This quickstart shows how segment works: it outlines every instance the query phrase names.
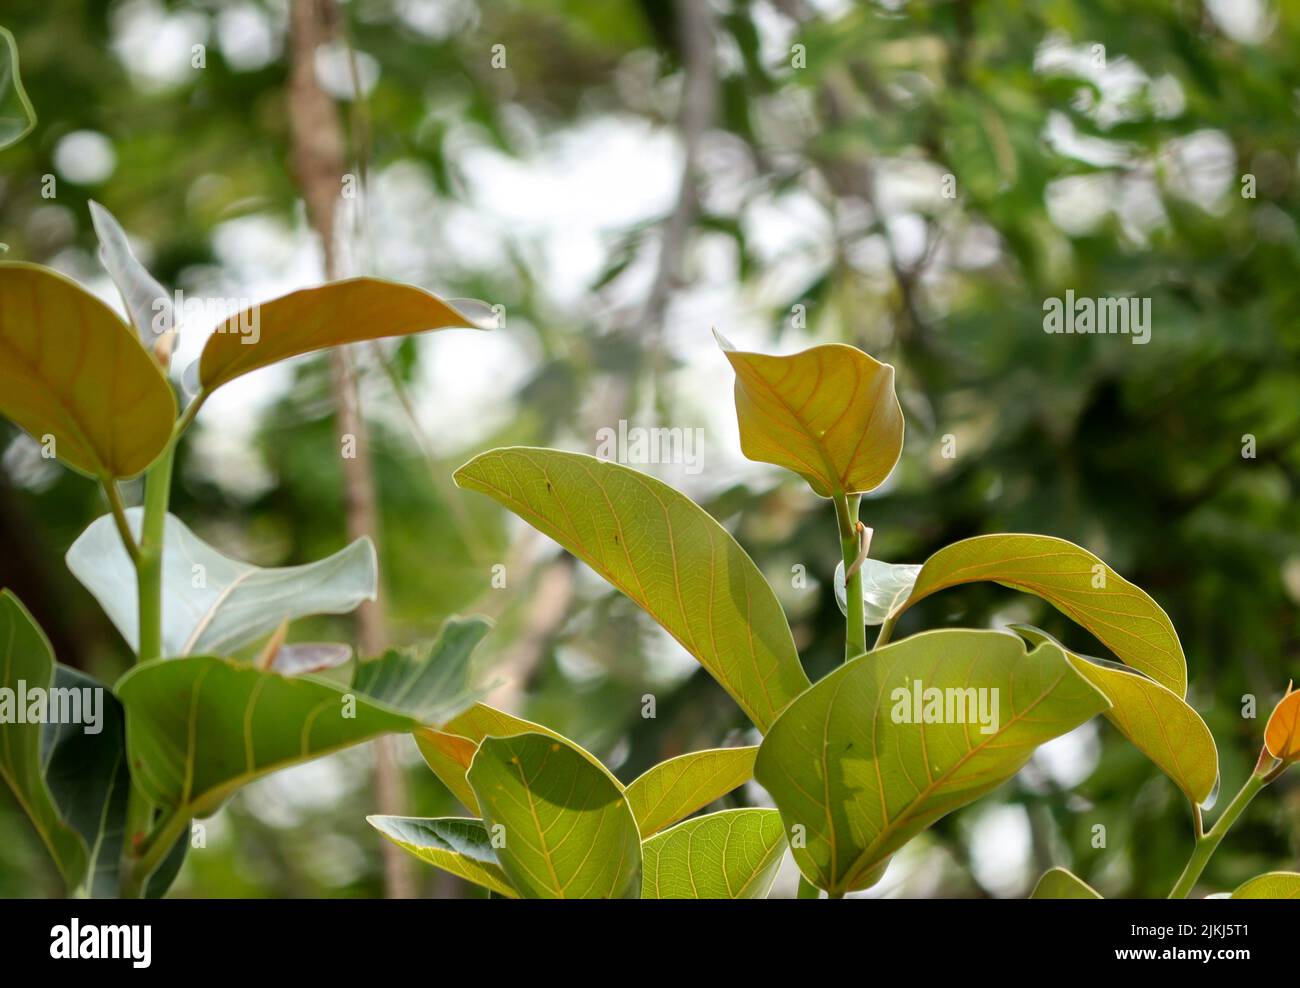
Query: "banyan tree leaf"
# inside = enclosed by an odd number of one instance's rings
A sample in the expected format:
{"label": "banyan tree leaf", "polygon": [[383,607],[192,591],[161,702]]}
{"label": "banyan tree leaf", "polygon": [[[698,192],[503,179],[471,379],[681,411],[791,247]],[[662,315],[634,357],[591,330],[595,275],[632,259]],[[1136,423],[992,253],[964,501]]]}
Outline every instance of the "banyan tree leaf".
{"label": "banyan tree leaf", "polygon": [[1241,885],[1232,893],[1231,898],[1238,899],[1300,899],[1300,873],[1290,872],[1270,872],[1251,879]]}
{"label": "banyan tree leaf", "polygon": [[1196,711],[1179,696],[1161,684],[1120,664],[1071,652],[1044,632],[1030,626],[1012,624],[1011,629],[1021,634],[1032,644],[1049,642],[1063,649],[1074,669],[1104,694],[1112,705],[1104,714],[1117,729],[1169,776],[1194,804],[1205,805],[1217,791],[1218,775],[1217,748],[1210,730]]}
{"label": "banyan tree leaf", "polygon": [[644,839],[690,815],[751,779],[758,747],[737,747],[697,751],[666,760],[652,767],[629,784],[625,793]]}
{"label": "banyan tree leaf", "polygon": [[642,848],[643,862],[642,899],[755,899],[767,897],[787,844],[780,813],[775,809],[747,808],[726,810],[685,821],[644,841]]}
{"label": "banyan tree leaf", "polygon": [[1039,596],[1089,631],[1121,660],[1170,689],[1181,698],[1186,696],[1187,674],[1184,653],[1175,630],[1163,609],[1144,591],[1128,581],[1087,550],[1059,538],[1028,534],[1000,534],[975,537],[951,544],[936,552],[925,562],[909,595],[894,604],[891,620],[922,599],[951,586],[980,581],[992,581]]}
{"label": "banyan tree leaf", "polygon": [[[440,666],[447,664],[469,676],[465,637],[456,624],[484,624],[476,618],[463,622],[450,622],[413,676],[411,658],[396,652],[360,664],[352,685],[342,685],[312,676],[290,676],[228,659],[206,656],[154,660],[134,666],[118,683],[116,691],[127,712],[129,757],[141,790],[158,806],[198,818],[212,814],[235,789],[273,771],[354,745],[386,733],[409,733],[454,713],[453,702],[474,702],[465,682],[446,676]],[[436,682],[437,691],[425,687]]]}
{"label": "banyan tree leaf", "polygon": [[125,232],[111,212],[92,199],[89,203],[93,226],[100,244],[100,261],[119,291],[140,341],[146,349],[152,350],[161,335],[175,328],[174,306],[171,296],[134,255]]}
{"label": "banyan tree leaf", "polygon": [[64,276],[43,267],[20,262],[0,262],[0,411],[40,442],[51,443],[54,455],[74,469],[97,479],[134,477],[150,465],[169,443],[176,414],[175,398],[158,364],[140,345],[133,331],[105,304]]}
{"label": "banyan tree leaf", "polygon": [[420,818],[376,815],[367,817],[367,821],[387,839],[425,862],[496,893],[513,898],[519,896],[501,865],[486,826],[481,820],[461,818]]}
{"label": "banyan tree leaf", "polygon": [[399,650],[391,650],[380,660],[359,663],[352,687],[387,708],[414,713],[425,724],[444,724],[480,699],[487,690],[473,685],[472,659],[474,650],[491,628],[485,619],[451,617],[445,622],[436,641]]}
{"label": "banyan tree leaf", "polygon": [[1058,867],[1053,867],[1043,874],[1029,898],[1036,899],[1102,899],[1103,897],[1085,882],[1066,869]]}
{"label": "banyan tree leaf", "polygon": [[1265,745],[1270,755],[1287,763],[1300,760],[1300,691],[1289,689],[1288,692],[1275,708],[1267,723],[1265,731]]}
{"label": "banyan tree leaf", "polygon": [[779,465],[801,475],[820,497],[868,492],[885,480],[901,456],[905,424],[894,386],[894,369],[853,347],[837,343],[817,346],[787,357],[737,351],[719,335],[719,342],[736,374],[735,399],[742,450],[749,459]]}
{"label": "banyan tree leaf", "polygon": [[81,885],[87,873],[89,854],[85,841],[59,808],[47,780],[43,755],[43,723],[29,718],[27,710],[16,710],[27,690],[46,691],[56,683],[54,654],[43,632],[15,595],[7,590],[0,592],[0,685],[9,704],[0,701],[0,773],[52,857],[69,892]]}
{"label": "banyan tree leaf", "polygon": [[[227,654],[275,630],[282,621],[317,614],[347,613],[376,595],[378,575],[374,546],[367,537],[357,540],[335,554],[305,565],[267,569],[227,557],[200,539],[177,517],[167,514],[164,532],[162,626],[164,655]],[[95,520],[69,548],[66,558],[70,570],[92,594],[133,650],[138,647],[137,591],[133,567],[110,515]],[[128,527],[138,535],[142,516],[140,507],[126,511]]]}
{"label": "banyan tree leaf", "polygon": [[569,550],[644,609],[712,674],[761,730],[766,730],[781,710],[808,687],[782,607],[762,574],[729,533],[701,508],[665,484],[629,468],[581,454],[517,447],[490,451],[471,460],[454,474],[458,486],[486,493]]}
{"label": "banyan tree leaf", "polygon": [[303,290],[243,310],[224,321],[206,343],[199,363],[199,383],[206,394],[242,375],[298,355],[337,345],[453,327],[475,328],[474,321],[437,296],[413,286],[372,278],[353,278]]}
{"label": "banyan tree leaf", "polygon": [[[868,558],[860,568],[864,613],[864,622],[866,626],[880,625],[886,620],[895,602],[909,594],[921,569],[918,564],[896,564]],[[843,614],[847,614],[847,593],[844,563],[842,559],[835,570],[833,586],[837,604]]]}
{"label": "banyan tree leaf", "polygon": [[488,737],[480,745],[467,775],[490,832],[500,825],[503,838],[496,854],[513,887],[525,898],[637,898],[641,890],[641,854],[639,830],[620,785],[609,773],[593,764],[577,749],[549,735],[530,733],[501,738]]}
{"label": "banyan tree leaf", "polygon": [[16,42],[12,33],[0,26],[0,151],[19,141],[33,129],[36,123],[36,115],[22,83],[19,68],[19,56]]}
{"label": "banyan tree leaf", "polygon": [[603,770],[603,765],[598,759],[570,740],[544,726],[514,716],[482,703],[476,703],[447,722],[441,729],[425,727],[414,735],[419,749],[432,771],[471,812],[479,813],[477,800],[466,776],[481,741],[488,736],[503,737],[528,733],[539,733],[555,738],[576,749],[595,765]]}
{"label": "banyan tree leaf", "polygon": [[983,630],[938,630],[918,634],[853,659],[823,678],[782,713],[760,746],[754,776],[774,797],[788,832],[803,837],[790,843],[803,876],[833,896],[868,887],[880,878],[892,854],[939,818],[987,793],[1014,775],[1040,744],[1068,732],[1108,707],[1107,699],[1072,667],[1060,648],[1046,643],[1029,652],[1015,635]]}

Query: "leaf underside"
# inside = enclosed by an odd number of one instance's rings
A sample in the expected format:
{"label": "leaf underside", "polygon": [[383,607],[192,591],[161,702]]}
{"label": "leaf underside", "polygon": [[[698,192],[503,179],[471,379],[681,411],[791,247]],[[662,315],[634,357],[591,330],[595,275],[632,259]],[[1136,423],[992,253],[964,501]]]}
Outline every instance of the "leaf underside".
{"label": "leaf underside", "polygon": [[489,830],[501,826],[504,840],[496,853],[513,887],[526,898],[637,898],[641,889],[640,834],[619,783],[568,744],[547,735],[532,733],[503,738],[488,737],[481,743],[467,775]]}
{"label": "leaf underside", "polygon": [[749,808],[727,810],[687,820],[643,842],[643,872],[642,899],[757,899],[766,897],[778,870],[786,844],[780,813],[776,809]]}
{"label": "leaf underside", "polygon": [[762,731],[767,729],[780,711],[808,686],[784,613],[766,580],[730,534],[698,506],[668,486],[634,470],[585,455],[533,448],[506,448],[481,454],[455,473],[457,485],[488,494],[580,558],[654,617],[734,698]]}
{"label": "leaf underside", "polygon": [[[868,887],[880,878],[892,853],[941,817],[990,791],[1019,771],[1037,746],[1072,729],[1108,707],[1106,699],[1072,668],[1061,649],[1046,643],[1028,653],[1017,637],[995,631],[941,630],[919,634],[851,660],[821,680],[783,713],[761,744],[754,775],[776,800],[787,829],[803,827],[805,847],[791,840],[796,861],[806,878],[829,892],[841,893]],[[926,690],[940,691],[939,723],[932,720]],[[917,692],[926,703],[913,702]]]}

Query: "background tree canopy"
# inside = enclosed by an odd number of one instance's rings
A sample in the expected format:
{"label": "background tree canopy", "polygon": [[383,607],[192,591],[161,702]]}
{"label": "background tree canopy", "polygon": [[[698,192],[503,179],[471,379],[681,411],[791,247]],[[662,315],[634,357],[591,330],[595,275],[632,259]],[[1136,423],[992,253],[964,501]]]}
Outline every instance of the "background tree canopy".
{"label": "background tree canopy", "polygon": [[[732,701],[656,626],[569,556],[449,481],[453,468],[487,446],[520,443],[594,452],[598,430],[628,424],[704,429],[702,470],[645,465],[699,500],[738,537],[776,587],[814,680],[840,661],[843,627],[830,585],[840,549],[824,503],[779,469],[742,460],[731,404],[731,371],[709,332],[714,326],[742,348],[789,352],[816,342],[846,341],[895,366],[908,430],[900,467],[861,507],[878,559],[915,563],[952,540],[996,530],[1050,533],[1085,545],[1155,597],[1178,627],[1189,663],[1190,697],[1218,738],[1225,789],[1251,771],[1262,728],[1245,697],[1265,716],[1300,667],[1300,6],[1266,0],[849,1],[845,0],[498,0],[354,0],[340,4],[337,43],[317,54],[317,76],[340,104],[354,186],[343,190],[344,266],[501,307],[503,325],[489,334],[452,333],[356,350],[381,495],[383,601],[397,640],[431,633],[449,613],[486,612],[499,623],[487,642],[512,680],[493,701],[582,742],[626,781],[665,756],[742,739],[747,721]],[[110,207],[159,281],[191,298],[265,299],[323,278],[292,170],[287,115],[287,0],[8,0],[2,21],[15,35],[38,127],[0,155],[0,236],[11,258],[50,264],[119,304],[95,254],[88,199]],[[1047,866],[1063,863],[1106,895],[1163,895],[1187,854],[1186,808],[1175,786],[1105,723],[1094,721],[1041,751],[1016,781],[910,844],[872,895],[1024,895]],[[208,402],[178,476],[173,510],[213,543],[266,566],[305,562],[345,543],[338,445],[323,357],[242,378]],[[332,757],[252,786],[209,823],[207,849],[189,855],[176,895],[378,895],[380,843],[362,818],[373,797],[365,753]],[[61,561],[68,544],[100,511],[96,489],[41,458],[37,444],[0,424],[0,581],[27,601],[62,661],[110,680],[127,664],[126,647]],[[1300,789],[1291,778],[1252,810],[1205,876],[1222,889],[1300,857]],[[968,586],[920,603],[900,625],[1034,623],[1085,653],[1101,648],[1048,606],[993,586]],[[1074,296],[1150,298],[1150,339],[1044,333],[1044,302]],[[0,794],[0,895],[44,894],[58,885],[7,790]],[[412,813],[446,815],[457,807],[403,739]],[[184,325],[177,364],[192,363],[210,326],[197,314]],[[348,636],[346,618],[295,626],[294,637]],[[475,894],[423,868],[424,893]],[[731,806],[765,800],[753,785],[730,796]],[[657,717],[642,718],[644,694],[656,696]]]}

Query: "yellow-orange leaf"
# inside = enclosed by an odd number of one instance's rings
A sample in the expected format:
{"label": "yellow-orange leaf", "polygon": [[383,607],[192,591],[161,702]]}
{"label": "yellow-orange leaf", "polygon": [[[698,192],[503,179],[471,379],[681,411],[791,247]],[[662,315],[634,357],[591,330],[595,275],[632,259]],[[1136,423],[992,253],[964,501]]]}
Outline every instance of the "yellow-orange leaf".
{"label": "yellow-orange leaf", "polygon": [[774,356],[735,350],[718,337],[736,374],[735,397],[742,449],[747,458],[784,467],[800,474],[821,497],[870,491],[884,481],[898,461],[903,445],[904,419],[894,389],[894,367],[877,361],[854,347],[838,344],[821,345],[790,356]]}
{"label": "yellow-orange leaf", "polygon": [[168,443],[176,416],[175,398],[160,368],[140,344],[135,333],[105,304],[59,273],[30,263],[0,263],[0,411],[42,443],[52,437],[54,454],[72,468],[98,478],[132,477],[148,467]]}
{"label": "yellow-orange leaf", "polygon": [[294,356],[342,344],[452,327],[475,327],[473,321],[437,296],[416,287],[372,278],[355,278],[299,291],[245,310],[227,319],[207,341],[200,360],[199,378],[202,388],[209,392],[241,375]]}
{"label": "yellow-orange leaf", "polygon": [[1272,756],[1288,762],[1300,760],[1300,691],[1290,690],[1277,706],[1270,717],[1265,730],[1265,746]]}

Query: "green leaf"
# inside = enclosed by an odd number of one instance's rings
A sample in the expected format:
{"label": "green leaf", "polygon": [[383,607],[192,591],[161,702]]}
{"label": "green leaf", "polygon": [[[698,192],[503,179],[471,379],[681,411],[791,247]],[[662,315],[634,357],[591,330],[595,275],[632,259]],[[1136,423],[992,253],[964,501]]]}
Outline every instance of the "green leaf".
{"label": "green leaf", "polygon": [[625,793],[639,826],[642,837],[646,838],[699,810],[752,778],[757,747],[737,747],[696,751],[667,760],[652,767],[627,786]]}
{"label": "green leaf", "polygon": [[[137,665],[119,681],[116,692],[127,710],[129,760],[138,773],[138,786],[156,804],[196,818],[212,814],[234,790],[272,771],[348,747],[387,733],[409,733],[449,713],[455,702],[472,703],[472,691],[439,668],[446,663],[468,676],[465,633],[452,620],[412,676],[412,657],[391,651],[379,659],[361,664],[351,687],[310,676],[290,676],[227,659],[206,656],[155,660]],[[425,688],[425,683],[440,683],[437,693]],[[464,623],[486,626],[475,618]]]}
{"label": "green leaf", "polygon": [[[266,569],[225,556],[198,538],[184,523],[170,513],[165,520],[163,559],[163,654],[171,656],[230,653],[275,630],[282,621],[317,614],[348,613],[364,601],[376,599],[377,566],[373,544],[364,537],[332,555],[307,565]],[[133,567],[110,515],[93,521],[71,546],[65,559],[71,571],[92,594],[133,650],[137,649],[137,590]],[[138,536],[143,509],[131,508],[126,511],[129,528]]]}
{"label": "green leaf", "polygon": [[132,330],[103,302],[60,274],[37,265],[0,261],[0,411],[39,441],[53,440],[53,453],[70,467],[97,479],[132,477],[148,467],[169,442],[177,410],[172,391],[155,359],[141,347]]}
{"label": "green leaf", "polygon": [[967,539],[942,548],[926,561],[909,596],[895,604],[891,620],[929,595],[955,585],[988,580],[1038,595],[1086,629],[1126,664],[1142,672],[1182,697],[1186,697],[1187,675],[1184,652],[1169,617],[1148,594],[1113,571],[1095,555],[1067,541],[1053,537],[1024,534],[998,534]]}
{"label": "green leaf", "polygon": [[288,358],[338,345],[452,327],[475,327],[472,320],[435,295],[413,286],[372,278],[354,278],[299,291],[250,308],[228,318],[206,342],[199,364],[199,383],[206,394],[237,377]]}
{"label": "green leaf", "polygon": [[1218,777],[1217,748],[1210,730],[1196,711],[1180,697],[1166,687],[1120,664],[1071,652],[1040,629],[1025,625],[1011,625],[1012,629],[1034,644],[1049,642],[1063,649],[1074,668],[1106,696],[1112,706],[1104,713],[1117,729],[1169,776],[1194,804],[1205,805],[1217,791]]}
{"label": "green leaf", "polygon": [[766,897],[778,870],[786,844],[780,813],[775,809],[748,808],[726,810],[685,821],[645,841],[642,847],[644,867],[641,897],[648,899],[757,899]]}
{"label": "green leaf", "polygon": [[392,816],[368,816],[367,821],[387,839],[416,857],[443,870],[502,895],[513,898],[519,896],[500,864],[486,827],[481,820],[460,818],[419,818]]}
{"label": "green leaf", "polygon": [[788,835],[801,826],[803,841],[791,839],[794,857],[806,878],[834,895],[868,887],[881,877],[891,854],[939,818],[987,793],[1017,773],[1038,745],[1070,731],[1107,707],[1106,698],[1074,670],[1060,648],[1046,643],[1027,653],[1019,637],[995,631],[943,630],[922,633],[853,659],[826,676],[784,711],[760,746],[755,777],[771,793],[781,811]]}
{"label": "green leaf", "polygon": [[817,346],[786,357],[736,351],[720,336],[718,340],[736,374],[735,399],[742,449],[748,458],[781,466],[801,475],[820,497],[868,492],[886,479],[901,456],[905,422],[894,388],[894,368],[842,343]]}
{"label": "green leaf", "polygon": [[89,860],[87,846],[77,831],[63,816],[47,781],[43,759],[43,724],[22,722],[17,707],[23,690],[48,690],[55,682],[55,664],[51,647],[43,632],[18,599],[8,589],[0,593],[0,685],[8,702],[0,701],[0,773],[51,855],[70,893],[81,884],[86,874]]}
{"label": "green leaf", "polygon": [[648,612],[711,673],[762,731],[768,728],[780,711],[809,686],[781,606],[759,570],[727,531],[698,506],[663,483],[631,469],[584,455],[551,450],[516,447],[491,451],[473,459],[454,474],[458,486],[486,493],[573,553]]}
{"label": "green leaf", "polygon": [[[43,745],[46,781],[64,819],[78,832],[88,850],[87,872],[80,886],[94,898],[113,898],[119,894],[119,868],[122,857],[130,784],[126,755],[125,714],[117,698],[97,680],[62,665],[56,666],[56,689],[98,690],[102,705],[102,717],[97,734],[87,733],[83,723],[46,724]],[[183,834],[147,883],[146,897],[162,897],[175,879],[189,846],[188,834]]]}
{"label": "green leaf", "polygon": [[1090,886],[1066,869],[1058,867],[1053,867],[1043,874],[1029,898],[1036,899],[1102,899],[1103,897]]}
{"label": "green leaf", "polygon": [[[894,564],[868,558],[860,568],[864,609],[864,623],[868,626],[880,625],[886,620],[895,602],[910,593],[922,566],[914,564]],[[834,590],[837,604],[843,614],[847,614],[847,595],[844,562],[840,560],[834,575]]]}
{"label": "green leaf", "polygon": [[498,825],[504,828],[498,857],[514,888],[526,898],[638,898],[641,886],[640,834],[619,782],[570,745],[544,734],[530,733],[503,738],[486,737],[481,744],[467,775],[490,832]]}
{"label": "green leaf", "polygon": [[33,129],[36,123],[36,116],[22,83],[19,68],[19,56],[15,37],[6,29],[0,26],[0,151],[19,141]]}
{"label": "green leaf", "polygon": [[1231,898],[1238,899],[1300,899],[1300,873],[1288,872],[1271,872],[1256,877],[1239,886],[1232,894]]}
{"label": "green leaf", "polygon": [[138,260],[132,251],[125,232],[110,211],[92,199],[89,204],[93,227],[100,244],[100,260],[119,292],[140,340],[146,349],[152,350],[160,334],[175,329],[175,317],[171,295]]}
{"label": "green leaf", "polygon": [[381,660],[360,663],[352,686],[371,699],[391,709],[411,712],[425,724],[443,724],[472,705],[496,684],[481,688],[471,686],[473,652],[491,627],[485,619],[452,617],[445,622],[436,641],[402,650],[390,650]]}
{"label": "green leaf", "polygon": [[432,771],[472,813],[480,813],[477,800],[466,776],[481,741],[488,736],[503,737],[528,733],[540,733],[561,741],[579,751],[592,763],[603,770],[603,765],[598,759],[570,740],[546,727],[514,716],[478,702],[450,720],[441,729],[425,728],[414,734],[419,750]]}

